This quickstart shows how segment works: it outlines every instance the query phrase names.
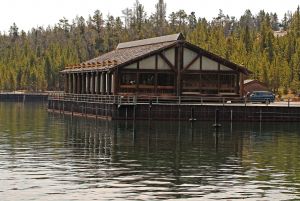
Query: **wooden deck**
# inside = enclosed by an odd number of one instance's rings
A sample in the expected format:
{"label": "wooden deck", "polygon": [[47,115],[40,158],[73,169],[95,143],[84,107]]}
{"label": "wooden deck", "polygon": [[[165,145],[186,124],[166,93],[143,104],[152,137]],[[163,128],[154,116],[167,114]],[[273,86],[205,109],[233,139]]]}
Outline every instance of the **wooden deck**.
{"label": "wooden deck", "polygon": [[277,102],[269,104],[264,104],[250,103],[246,100],[238,97],[193,97],[189,96],[173,97],[141,97],[131,96],[87,95],[66,94],[63,93],[59,94],[53,94],[49,96],[48,107],[49,111],[73,114],[84,116],[90,115],[99,118],[104,118],[120,120],[130,119],[143,120],[151,119],[156,120],[206,120],[213,121],[215,118],[215,111],[219,110],[220,120],[224,121],[300,121],[300,103],[292,102]]}

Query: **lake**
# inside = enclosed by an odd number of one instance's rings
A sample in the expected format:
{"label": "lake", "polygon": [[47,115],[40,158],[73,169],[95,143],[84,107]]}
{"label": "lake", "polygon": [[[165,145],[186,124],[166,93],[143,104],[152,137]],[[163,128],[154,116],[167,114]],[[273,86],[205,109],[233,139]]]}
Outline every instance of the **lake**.
{"label": "lake", "polygon": [[213,122],[195,122],[117,121],[108,121],[66,116],[47,112],[46,103],[13,103],[1,102],[0,107],[0,200],[125,200],[173,200],[177,199],[188,200],[289,200],[300,200],[300,123],[272,123],[222,122],[222,126],[217,132],[212,126]]}

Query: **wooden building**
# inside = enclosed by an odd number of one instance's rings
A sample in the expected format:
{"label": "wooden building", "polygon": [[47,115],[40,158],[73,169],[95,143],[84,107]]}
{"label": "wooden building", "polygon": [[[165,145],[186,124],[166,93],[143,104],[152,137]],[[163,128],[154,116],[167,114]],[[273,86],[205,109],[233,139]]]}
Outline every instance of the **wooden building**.
{"label": "wooden building", "polygon": [[267,86],[266,84],[257,80],[249,79],[245,80],[244,81],[244,95],[246,95],[252,93],[254,91],[271,91]]}
{"label": "wooden building", "polygon": [[182,34],[174,34],[165,36],[135,41],[120,43],[115,50],[104,54],[98,57],[80,64],[66,67],[66,69],[61,72],[65,78],[64,89],[66,93],[79,94],[125,95],[144,96],[183,96],[187,95],[198,96],[241,96],[243,92],[243,86],[244,78],[251,72],[244,67],[234,63],[201,48],[186,41]]}

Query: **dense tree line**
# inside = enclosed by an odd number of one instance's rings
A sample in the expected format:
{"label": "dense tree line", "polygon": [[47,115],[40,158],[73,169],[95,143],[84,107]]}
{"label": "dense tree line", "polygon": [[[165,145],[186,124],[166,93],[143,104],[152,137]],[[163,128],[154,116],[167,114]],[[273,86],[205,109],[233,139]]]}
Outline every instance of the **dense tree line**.
{"label": "dense tree line", "polygon": [[[286,92],[290,89],[294,92],[300,92],[300,11],[299,7],[293,12],[286,13],[280,22],[276,13],[268,13],[262,10],[254,16],[248,9],[240,19],[226,15],[220,9],[217,16],[210,21],[203,18],[197,18],[195,12],[188,14],[183,10],[179,10],[166,17],[166,5],[163,0],[159,0],[155,7],[155,11],[152,15],[147,14],[142,4],[137,0],[131,8],[127,8],[122,11],[123,16],[117,17],[109,15],[105,17],[98,9],[85,20],[81,15],[70,21],[63,17],[58,23],[53,26],[33,28],[28,32],[20,31],[16,24],[12,25],[8,33],[0,33],[0,90],[29,90],[33,91],[44,90],[58,90],[61,80],[59,73],[66,65],[75,64],[87,60],[114,49],[118,43],[133,40],[182,32],[190,42],[240,64],[247,66],[253,73],[251,77],[264,82],[276,92]],[[273,32],[282,30],[283,36],[275,36]]]}

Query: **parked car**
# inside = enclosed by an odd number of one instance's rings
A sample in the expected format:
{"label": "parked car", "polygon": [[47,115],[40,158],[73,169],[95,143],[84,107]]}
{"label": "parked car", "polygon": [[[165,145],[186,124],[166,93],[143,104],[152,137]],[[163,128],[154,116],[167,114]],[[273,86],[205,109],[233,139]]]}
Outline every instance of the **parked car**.
{"label": "parked car", "polygon": [[252,102],[258,102],[267,103],[274,102],[275,100],[275,94],[271,93],[273,92],[265,91],[253,91],[249,96],[249,100]]}

